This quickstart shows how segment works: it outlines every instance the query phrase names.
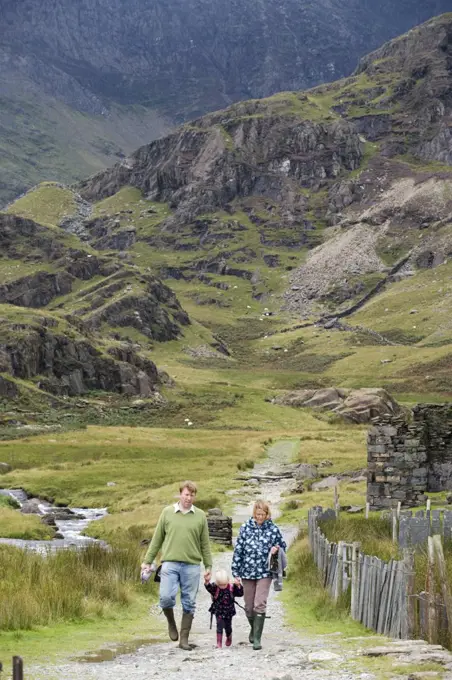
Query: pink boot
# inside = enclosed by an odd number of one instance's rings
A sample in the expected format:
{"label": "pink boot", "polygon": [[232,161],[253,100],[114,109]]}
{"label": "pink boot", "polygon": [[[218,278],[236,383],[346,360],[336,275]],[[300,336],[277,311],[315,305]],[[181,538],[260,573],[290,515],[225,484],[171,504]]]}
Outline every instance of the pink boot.
{"label": "pink boot", "polygon": [[231,635],[226,637],[226,646],[229,647],[232,645],[232,632]]}
{"label": "pink boot", "polygon": [[[217,633],[217,648],[222,648],[222,640],[223,636],[222,633]],[[227,645],[227,642],[226,643]]]}

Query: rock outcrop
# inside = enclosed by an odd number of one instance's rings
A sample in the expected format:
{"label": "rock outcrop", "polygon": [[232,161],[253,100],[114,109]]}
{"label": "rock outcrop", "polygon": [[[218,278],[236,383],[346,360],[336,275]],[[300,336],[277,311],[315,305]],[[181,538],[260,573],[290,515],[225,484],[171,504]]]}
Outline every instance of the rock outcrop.
{"label": "rock outcrop", "polygon": [[39,376],[37,387],[53,394],[75,396],[93,390],[101,390],[119,393],[127,396],[136,395],[148,398],[159,383],[158,370],[153,362],[143,358],[131,349],[121,354],[118,349],[113,355],[104,354],[92,344],[72,331],[72,338],[56,329],[36,326],[23,328],[20,333],[12,331],[10,341],[2,342],[2,351],[9,361],[8,372],[14,377],[29,381]]}
{"label": "rock outcrop", "polygon": [[[98,200],[114,194],[124,185],[132,185],[142,190],[150,200],[167,201],[176,209],[174,220],[190,221],[200,214],[214,211],[237,198],[255,194],[284,193],[294,208],[303,201],[293,193],[294,186],[319,187],[328,179],[334,179],[343,171],[351,171],[359,167],[362,153],[358,132],[348,122],[338,120],[331,123],[319,124],[270,113],[271,105],[264,102],[252,102],[238,105],[232,110],[209,116],[198,120],[167,137],[142,148],[121,164],[80,184],[80,193],[87,200]],[[307,101],[304,94],[299,97]]]}
{"label": "rock outcrop", "polygon": [[324,411],[330,411],[350,422],[359,423],[367,423],[375,418],[387,415],[395,415],[401,413],[401,408],[386,390],[379,388],[364,388],[357,390],[337,388],[327,388],[318,390],[301,390],[284,394],[273,399],[273,403],[297,407],[301,407]]}

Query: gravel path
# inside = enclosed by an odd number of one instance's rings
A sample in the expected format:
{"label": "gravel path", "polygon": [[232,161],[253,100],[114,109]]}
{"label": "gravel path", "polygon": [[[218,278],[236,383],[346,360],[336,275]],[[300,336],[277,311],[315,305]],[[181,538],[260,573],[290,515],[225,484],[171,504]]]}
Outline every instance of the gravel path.
{"label": "gravel path", "polygon": [[[270,599],[268,614],[271,618],[266,625],[263,637],[264,650],[255,653],[247,641],[249,627],[243,612],[239,610],[234,622],[233,647],[219,650],[215,649],[215,631],[210,629],[209,594],[201,587],[198,602],[198,610],[190,640],[196,647],[190,652],[183,652],[162,633],[162,642],[140,648],[135,653],[119,656],[112,661],[97,663],[86,663],[74,662],[50,668],[38,667],[31,669],[34,680],[52,680],[56,678],[67,678],[71,680],[140,680],[146,678],[160,678],[164,680],[211,680],[215,678],[222,680],[373,680],[374,675],[350,669],[355,668],[354,653],[341,648],[340,634],[312,638],[291,630],[285,625],[282,605],[273,592]],[[240,521],[248,517],[253,501],[247,494],[263,496],[271,501],[276,515],[282,492],[290,481],[283,480],[272,483],[265,482],[257,488],[254,484],[241,490],[241,503],[236,506],[235,520]],[[290,462],[294,445],[291,441],[277,443],[270,448],[268,460],[256,467],[252,474],[260,475]],[[216,554],[213,568],[230,567],[232,552]],[[282,527],[288,542],[293,541],[296,532],[293,527]]]}

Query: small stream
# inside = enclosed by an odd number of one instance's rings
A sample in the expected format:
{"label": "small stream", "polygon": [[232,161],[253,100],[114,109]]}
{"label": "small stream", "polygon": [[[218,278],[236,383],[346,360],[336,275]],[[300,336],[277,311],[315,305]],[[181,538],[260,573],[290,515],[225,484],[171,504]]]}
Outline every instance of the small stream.
{"label": "small stream", "polygon": [[[0,538],[0,545],[5,544],[40,552],[44,552],[70,548],[80,548],[95,542],[106,547],[105,542],[86,536],[81,535],[91,522],[103,518],[107,513],[107,508],[60,508],[42,500],[37,506],[38,512],[32,514],[39,516],[54,515],[57,532],[61,537],[50,540],[31,540],[8,538]],[[0,495],[12,497],[21,507],[27,502],[34,499],[30,498],[23,490],[0,489]]]}

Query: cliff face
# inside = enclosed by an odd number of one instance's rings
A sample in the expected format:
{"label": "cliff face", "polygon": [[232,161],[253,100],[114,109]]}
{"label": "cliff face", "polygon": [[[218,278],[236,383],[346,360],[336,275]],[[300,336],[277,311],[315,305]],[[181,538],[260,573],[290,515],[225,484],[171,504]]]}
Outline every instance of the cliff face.
{"label": "cliff face", "polygon": [[76,3],[66,0],[24,0],[17,2],[3,0],[0,5],[4,19],[3,44],[9,47],[12,59],[25,56],[30,73],[54,94],[53,85],[58,81],[67,102],[93,112],[102,113],[102,100],[106,98],[125,103],[142,103],[153,105],[177,119],[220,108],[234,100],[265,96],[277,91],[302,88],[349,74],[364,53],[432,16],[450,8],[447,0],[405,0],[395,3],[383,0],[363,4],[360,0],[277,0],[151,0],[81,0]]}
{"label": "cliff face", "polygon": [[146,236],[149,245],[190,253],[179,272],[190,277],[196,270],[244,277],[255,283],[253,294],[261,297],[263,272],[282,263],[281,253],[265,251],[269,247],[291,249],[316,246],[298,269],[290,263],[298,257],[286,254],[292,283],[285,293],[285,307],[296,313],[344,312],[381,291],[388,284],[418,268],[428,268],[446,262],[450,253],[450,187],[452,99],[451,92],[452,18],[451,14],[433,19],[364,58],[353,76],[300,93],[282,93],[263,100],[239,103],[186,124],[172,134],[143,147],[116,166],[83,182],[79,187],[84,198],[94,202],[114,195],[125,186],[135,186],[148,200],[168,203],[172,212]]}
{"label": "cliff face", "polygon": [[[0,112],[3,118],[0,139],[6,148],[0,170],[0,201],[6,200],[31,184],[43,179],[72,180],[87,174],[166,131],[169,126],[244,99],[267,96],[278,91],[302,89],[349,74],[364,53],[431,16],[449,9],[449,0],[402,0],[398,3],[382,0],[364,4],[359,0],[179,0],[61,0],[0,0],[1,27],[0,40]],[[86,119],[73,114],[81,111]]]}

